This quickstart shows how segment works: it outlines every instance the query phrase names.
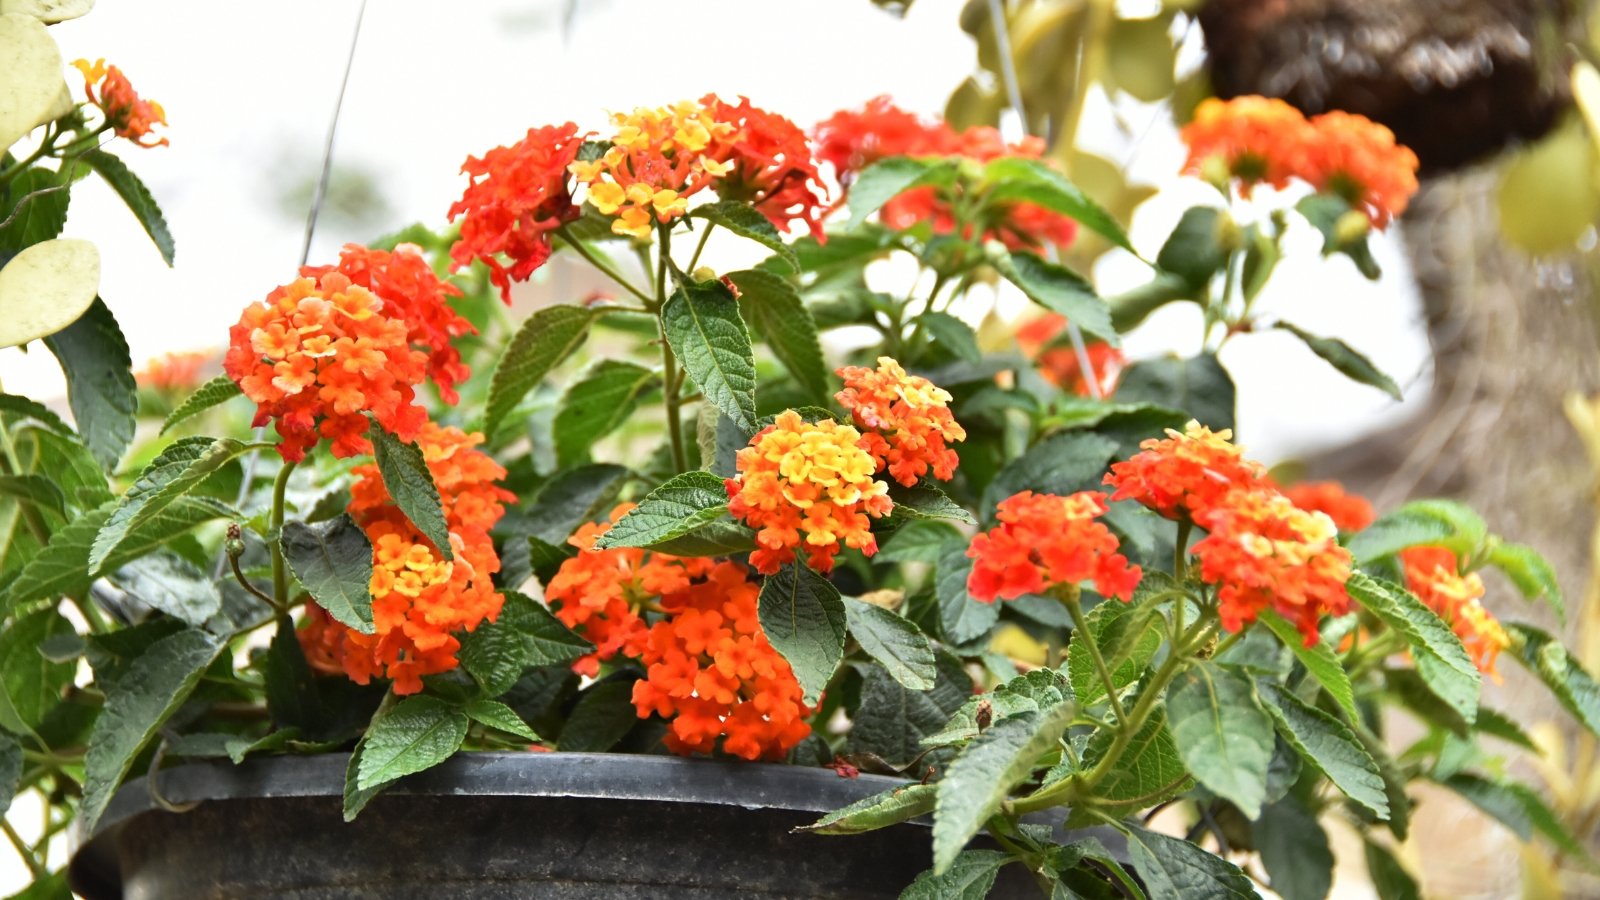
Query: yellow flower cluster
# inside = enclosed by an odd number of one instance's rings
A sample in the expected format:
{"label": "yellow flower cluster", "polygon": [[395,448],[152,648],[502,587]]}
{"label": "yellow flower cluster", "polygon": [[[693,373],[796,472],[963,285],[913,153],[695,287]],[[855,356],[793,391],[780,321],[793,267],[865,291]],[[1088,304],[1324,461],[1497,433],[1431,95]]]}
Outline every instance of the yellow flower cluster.
{"label": "yellow flower cluster", "polygon": [[710,108],[689,100],[668,107],[642,108],[612,116],[616,129],[609,147],[599,159],[574,161],[569,168],[578,181],[588,185],[587,199],[600,213],[619,217],[611,224],[614,233],[647,239],[654,224],[669,222],[687,212],[687,197],[706,186],[710,179],[727,175],[733,164],[712,158],[706,152],[718,142],[728,139],[736,130],[732,124],[715,120]]}

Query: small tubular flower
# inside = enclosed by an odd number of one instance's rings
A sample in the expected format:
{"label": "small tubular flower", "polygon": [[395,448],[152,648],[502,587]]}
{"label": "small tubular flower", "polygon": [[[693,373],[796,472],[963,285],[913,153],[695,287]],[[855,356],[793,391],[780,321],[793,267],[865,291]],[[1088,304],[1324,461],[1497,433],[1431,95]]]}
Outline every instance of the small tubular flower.
{"label": "small tubular flower", "polygon": [[1310,119],[1313,136],[1302,163],[1301,176],[1318,190],[1338,194],[1354,208],[1366,214],[1374,227],[1383,228],[1406,208],[1412,195],[1417,191],[1419,160],[1412,150],[1397,143],[1390,129],[1363,116],[1339,111],[1333,111]]}
{"label": "small tubular flower", "polygon": [[316,277],[304,277],[273,290],[264,301],[250,305],[230,331],[230,345],[223,362],[224,370],[257,405],[256,426],[274,422],[281,439],[277,449],[285,460],[299,461],[323,436],[331,440],[334,455],[346,458],[371,451],[364,411],[370,412],[383,428],[404,440],[414,439],[426,418],[424,410],[415,403],[415,388],[426,377],[428,354],[411,346],[407,321],[387,313],[384,301],[340,272],[326,271]]}
{"label": "small tubular flower", "polygon": [[755,107],[743,96],[738,105],[727,104],[712,94],[700,100],[717,122],[732,125],[734,132],[716,144],[709,154],[730,168],[715,186],[722,199],[748,201],[779,230],[787,232],[792,222],[801,221],[815,238],[823,240],[821,220],[827,199],[806,135],[793,121]]}
{"label": "small tubular flower", "polygon": [[812,732],[805,718],[813,711],[803,703],[803,692],[786,660],[771,645],[760,628],[757,604],[760,590],[739,563],[724,562],[713,565],[703,576],[660,598],[667,617],[650,626],[640,654],[647,676],[633,684],[633,701],[640,718],[655,714],[669,720],[664,744],[680,755],[709,754],[718,750],[749,760],[780,758]]}
{"label": "small tubular flower", "polygon": [[1329,515],[1341,532],[1355,532],[1364,529],[1376,519],[1376,513],[1372,505],[1366,498],[1346,492],[1342,484],[1335,481],[1318,482],[1300,482],[1280,490],[1300,509]]}
{"label": "small tubular flower", "polygon": [[613,115],[614,132],[609,149],[597,160],[572,162],[569,168],[579,182],[588,186],[587,201],[603,214],[616,217],[612,223],[613,233],[647,239],[657,223],[667,223],[687,213],[687,198],[733,170],[735,165],[715,157],[722,143],[735,136],[737,125],[715,119],[713,109],[693,101],[683,101],[670,107],[646,108]]}
{"label": "small tubular flower", "polygon": [[796,557],[796,550],[803,547],[813,570],[831,572],[835,555],[845,547],[857,548],[869,557],[878,550],[869,519],[886,515],[892,510],[887,484],[872,477],[879,465],[862,446],[862,435],[853,427],[828,420],[808,424],[794,410],[786,410],[736,454],[737,476],[726,480],[730,514],[756,529],[758,548],[750,554],[751,564],[764,574],[773,574]]}
{"label": "small tubular flower", "polygon": [[1286,187],[1292,178],[1302,174],[1302,162],[1308,146],[1314,139],[1310,125],[1302,112],[1280,99],[1250,95],[1224,100],[1210,97],[1199,104],[1191,122],[1182,129],[1181,136],[1190,149],[1183,171],[1189,174],[1207,174],[1207,166],[1221,163],[1230,177],[1238,180],[1241,194],[1248,197],[1256,184],[1263,183],[1279,189]]}
{"label": "small tubular flower", "polygon": [[[1024,355],[1032,357],[1041,375],[1048,381],[1065,391],[1081,396],[1093,396],[1090,387],[1091,382],[1082,370],[1078,356],[1072,346],[1055,346],[1055,341],[1066,330],[1067,318],[1057,313],[1046,313],[1031,319],[1018,328],[1015,335],[1018,346]],[[1111,396],[1126,365],[1126,358],[1122,351],[1103,342],[1096,341],[1085,346],[1094,382],[1102,398]]]}
{"label": "small tubular flower", "polygon": [[1133,499],[1168,518],[1176,519],[1186,515],[1198,524],[1205,515],[1236,488],[1256,486],[1265,476],[1265,470],[1259,463],[1243,458],[1242,449],[1231,443],[1231,430],[1215,432],[1191,420],[1182,434],[1168,428],[1166,439],[1150,439],[1141,443],[1141,452],[1127,460],[1113,465],[1103,482],[1116,488],[1111,500]]}
{"label": "small tubular flower", "polygon": [[[450,219],[461,219],[461,236],[450,250],[455,271],[478,259],[488,265],[492,283],[499,287],[503,301],[509,304],[511,281],[523,281],[546,262],[551,253],[548,233],[581,216],[581,209],[573,200],[568,170],[577,158],[584,139],[575,124],[531,128],[522,140],[512,145],[494,148],[480,157],[468,157],[461,169],[471,180],[463,195],[449,210]],[[509,268],[500,261],[503,256],[511,261]]]}
{"label": "small tubular flower", "polygon": [[952,395],[920,376],[909,375],[893,358],[879,357],[877,369],[849,366],[836,370],[846,386],[835,395],[838,402],[851,412],[856,425],[867,431],[862,438],[862,447],[875,459],[879,472],[886,468],[901,485],[911,487],[930,470],[940,481],[952,479],[959,457],[947,444],[965,440],[966,434],[947,407]]}
{"label": "small tubular flower", "polygon": [[1497,656],[1510,645],[1510,638],[1497,619],[1480,604],[1486,590],[1481,578],[1477,573],[1460,574],[1456,554],[1444,547],[1412,547],[1399,553],[1407,587],[1446,622],[1460,639],[1479,670],[1487,674],[1495,674]]}
{"label": "small tubular flower", "polygon": [[313,604],[301,637],[309,658],[328,671],[334,666],[362,685],[374,677],[391,678],[396,695],[420,692],[422,677],[455,669],[460,642],[456,635],[497,617],[504,601],[490,580],[501,564],[488,533],[516,496],[495,485],[506,471],[475,447],[483,436],[428,423],[420,430],[418,444],[437,486],[448,529],[453,559],[447,559],[422,535],[393,502],[375,465],[356,466],[349,512],[366,533],[373,547],[373,573],[370,585],[373,602],[374,634],[362,634],[331,619]]}
{"label": "small tubular flower", "polygon": [[1000,525],[973,538],[966,555],[974,560],[967,584],[969,593],[976,599],[988,603],[1043,592],[1052,587],[1092,580],[1098,593],[1128,601],[1142,574],[1139,566],[1130,566],[1114,534],[1095,518],[1107,512],[1106,495],[1098,492],[1080,492],[1065,497],[1024,491],[999,503],[997,515]]}
{"label": "small tubular flower", "polygon": [[165,111],[159,103],[142,99],[118,67],[106,64],[104,59],[97,59],[93,64],[81,58],[72,63],[85,77],[85,92],[90,102],[101,109],[107,123],[117,135],[145,148],[168,145],[169,141],[164,136],[156,140],[153,130],[156,125],[167,126]]}
{"label": "small tubular flower", "polygon": [[1344,586],[1351,575],[1352,555],[1337,543],[1337,528],[1326,514],[1298,509],[1287,497],[1267,487],[1235,489],[1196,520],[1210,532],[1191,549],[1199,560],[1201,580],[1218,586],[1218,609],[1224,629],[1236,632],[1269,607],[1295,624],[1304,635],[1307,647],[1317,643],[1321,617],[1343,615],[1351,602]]}

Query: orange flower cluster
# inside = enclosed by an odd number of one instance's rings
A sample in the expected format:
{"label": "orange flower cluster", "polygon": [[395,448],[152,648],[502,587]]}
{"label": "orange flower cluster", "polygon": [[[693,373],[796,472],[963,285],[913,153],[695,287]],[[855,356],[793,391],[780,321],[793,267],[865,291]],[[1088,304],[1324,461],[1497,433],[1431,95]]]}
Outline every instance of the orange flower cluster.
{"label": "orange flower cluster", "polygon": [[876,462],[878,471],[885,469],[903,486],[912,487],[930,469],[938,480],[952,479],[959,457],[946,443],[964,441],[966,434],[947,407],[952,396],[923,377],[908,375],[898,362],[888,357],[879,357],[877,369],[849,366],[836,370],[846,386],[835,395],[838,402],[851,412],[856,425],[867,430],[860,443]]}
{"label": "orange flower cluster", "polygon": [[[1057,313],[1046,313],[1031,319],[1016,330],[1015,337],[1023,354],[1034,358],[1037,367],[1045,379],[1065,391],[1081,396],[1092,396],[1090,381],[1082,370],[1077,353],[1069,346],[1056,346],[1055,342],[1067,326],[1067,318]],[[1121,350],[1102,342],[1092,342],[1085,347],[1093,376],[1101,397],[1109,397],[1114,391],[1127,360]]]}
{"label": "orange flower cluster", "polygon": [[1281,100],[1251,95],[1224,101],[1214,98],[1203,101],[1181,135],[1190,148],[1184,171],[1199,175],[1219,160],[1231,177],[1239,181],[1241,193],[1247,196],[1258,182],[1282,189],[1297,177],[1319,191],[1336,194],[1367,216],[1374,226],[1382,228],[1403,211],[1417,188],[1418,158],[1410,149],[1396,143],[1392,130],[1363,116],[1337,111],[1307,119],[1300,111]]}
{"label": "orange flower cluster", "polygon": [[[576,124],[570,123],[533,129],[518,143],[489,150],[482,158],[468,157],[460,170],[472,179],[463,195],[449,210],[450,219],[461,218],[461,236],[450,249],[455,271],[478,259],[488,266],[492,283],[499,287],[503,301],[509,304],[511,281],[524,281],[550,257],[549,232],[581,216],[581,208],[573,202],[567,169],[576,160],[586,135],[579,135]],[[502,256],[511,260],[509,268],[500,261]]]}
{"label": "orange flower cluster", "polygon": [[385,316],[404,320],[408,329],[408,342],[428,353],[427,374],[436,384],[444,401],[453,405],[459,399],[454,387],[470,376],[470,369],[462,363],[460,353],[451,343],[454,338],[476,333],[476,329],[449,305],[448,298],[462,296],[458,288],[437,276],[420,248],[412,244],[400,244],[392,252],[373,249],[351,243],[342,248],[337,266],[308,267],[301,270],[302,277],[318,278],[335,271],[349,278],[352,284],[365,288],[382,300]]}
{"label": "orange flower cluster", "polygon": [[257,405],[256,426],[275,420],[281,440],[277,448],[284,459],[298,462],[321,437],[330,438],[335,456],[348,457],[371,451],[364,412],[370,412],[382,427],[406,441],[415,437],[426,419],[424,409],[414,404],[415,388],[426,376],[428,354],[411,346],[407,321],[387,313],[385,301],[341,272],[329,271],[275,288],[264,301],[246,307],[239,322],[230,328],[230,346],[224,358],[224,370]]}
{"label": "orange flower cluster", "polygon": [[722,101],[712,94],[700,100],[717,122],[734,126],[730,136],[713,147],[712,155],[732,168],[716,185],[722,199],[748,201],[778,229],[787,232],[792,222],[801,221],[819,241],[823,239],[821,219],[826,200],[806,134],[790,119],[756,108],[743,96],[737,106]]}
{"label": "orange flower cluster", "polygon": [[621,504],[612,511],[609,523],[585,523],[567,541],[580,552],[564,561],[545,587],[545,597],[558,619],[593,643],[597,649],[574,662],[573,671],[592,677],[598,675],[600,664],[620,654],[635,658],[642,654],[648,626],[636,610],[644,599],[681,592],[687,588],[691,579],[704,577],[712,567],[710,559],[682,558],[631,548],[593,549],[598,538],[633,508],[633,504]]}
{"label": "orange flower cluster", "polygon": [[886,483],[872,478],[880,463],[863,448],[862,435],[853,427],[828,420],[808,424],[792,409],[778,415],[775,422],[755,435],[736,457],[737,476],[726,480],[730,514],[756,529],[758,546],[749,559],[761,573],[771,575],[796,558],[796,550],[804,545],[811,568],[821,572],[831,571],[835,555],[845,546],[861,549],[869,557],[878,550],[868,517],[884,517],[893,509]]}
{"label": "orange flower cluster", "polygon": [[1242,449],[1231,443],[1231,430],[1215,432],[1191,420],[1182,434],[1169,429],[1167,439],[1150,439],[1141,443],[1141,452],[1127,460],[1113,465],[1103,482],[1116,488],[1111,500],[1132,499],[1173,520],[1185,516],[1197,523],[1237,487],[1257,485],[1265,476],[1265,470],[1259,463],[1243,458]]}
{"label": "orange flower cluster", "polygon": [[375,676],[391,678],[396,695],[420,692],[422,676],[454,670],[460,645],[456,634],[495,619],[504,601],[490,580],[501,564],[488,532],[504,513],[503,502],[515,502],[515,496],[495,484],[507,474],[491,457],[474,448],[483,437],[427,422],[420,430],[418,444],[439,491],[454,559],[445,559],[394,504],[375,465],[357,466],[349,511],[372,543],[374,569],[370,585],[373,602],[374,634],[362,634],[332,620],[312,603],[308,626],[300,633],[309,659],[326,671],[342,671],[361,685]]}
{"label": "orange flower cluster", "polygon": [[986,533],[975,536],[966,554],[975,561],[967,582],[969,594],[984,603],[1042,592],[1054,585],[1073,585],[1092,579],[1099,594],[1128,601],[1141,577],[1141,567],[1129,565],[1116,537],[1097,518],[1108,510],[1105,493],[1081,492],[1064,497],[1023,491],[999,503],[997,515],[1000,524]]}
{"label": "orange flower cluster", "polygon": [[1460,574],[1456,554],[1444,547],[1412,547],[1399,553],[1407,587],[1444,620],[1461,640],[1480,671],[1493,675],[1499,653],[1510,645],[1510,638],[1502,626],[1480,603],[1486,588],[1477,573]]}
{"label": "orange flower cluster", "polygon": [[1370,501],[1358,495],[1348,493],[1340,483],[1335,481],[1320,482],[1300,482],[1281,490],[1299,509],[1327,514],[1341,532],[1355,532],[1364,529],[1376,519],[1376,513]]}
{"label": "orange flower cluster", "polygon": [[[156,125],[167,126],[165,111],[158,102],[142,99],[118,67],[106,64],[104,59],[97,59],[92,65],[84,58],[72,63],[85,77],[85,91],[89,101],[101,109],[107,123],[117,135],[145,148],[168,145],[167,138],[154,139],[153,129]],[[95,89],[97,82],[99,86],[98,96]]]}
{"label": "orange flower cluster", "polygon": [[675,754],[714,753],[719,739],[724,752],[749,760],[779,760],[812,732],[805,718],[813,711],[803,704],[803,692],[786,660],[771,646],[761,629],[758,614],[759,586],[748,579],[744,566],[723,561],[683,589],[660,597],[666,618],[651,625],[640,656],[648,675],[633,684],[633,702],[641,718],[653,713],[671,720],[664,742]]}
{"label": "orange flower cluster", "polygon": [[1338,529],[1326,514],[1299,509],[1284,495],[1266,487],[1240,487],[1203,515],[1199,523],[1209,531],[1208,536],[1194,545],[1193,552],[1201,564],[1201,579],[1218,587],[1218,608],[1224,629],[1235,632],[1258,617],[1261,610],[1271,608],[1298,626],[1310,647],[1319,640],[1319,622],[1324,615],[1341,615],[1348,611],[1350,599],[1345,589],[1352,567],[1351,554],[1337,543]]}
{"label": "orange flower cluster", "polygon": [[215,353],[203,351],[168,352],[148,361],[143,369],[134,375],[139,386],[159,391],[170,392],[192,390],[202,383],[204,370],[215,358]]}
{"label": "orange flower cluster", "polygon": [[[872,99],[860,111],[841,111],[816,126],[817,158],[831,163],[840,182],[847,185],[860,170],[883,158],[895,156],[967,158],[983,164],[1003,157],[1042,158],[1045,148],[1044,141],[1031,136],[1016,144],[1007,144],[996,129],[980,126],[958,132],[944,122],[925,123],[882,96]],[[989,219],[981,226],[982,238],[999,240],[1014,249],[1068,244],[1076,237],[1077,223],[1072,219],[1023,201],[989,211]],[[881,207],[880,219],[891,228],[905,229],[926,221],[936,234],[950,234],[957,229],[950,198],[933,187],[920,187],[902,193]]]}

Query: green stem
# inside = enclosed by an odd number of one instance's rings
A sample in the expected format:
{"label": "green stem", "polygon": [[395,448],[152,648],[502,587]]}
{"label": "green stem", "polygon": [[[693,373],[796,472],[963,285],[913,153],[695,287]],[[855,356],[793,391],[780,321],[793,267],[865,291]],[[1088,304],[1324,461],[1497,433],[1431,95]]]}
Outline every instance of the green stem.
{"label": "green stem", "polygon": [[0,828],[27,865],[34,878],[39,879],[49,874],[44,865],[7,819],[0,818]]}
{"label": "green stem", "polygon": [[1082,641],[1089,654],[1095,670],[1106,692],[1107,700],[1120,729],[1127,725],[1127,715],[1117,695],[1117,687],[1101,651],[1088,628],[1085,615],[1081,606],[1079,591],[1075,585],[1061,585],[1052,589],[1052,593],[1067,609],[1074,625],[1073,641]]}
{"label": "green stem", "polygon": [[18,175],[34,163],[53,150],[55,140],[59,137],[59,133],[52,127],[46,130],[45,136],[40,145],[32,154],[0,173],[0,188],[5,187]]}
{"label": "green stem", "polygon": [[670,226],[659,226],[658,231],[660,240],[659,249],[659,261],[656,274],[656,307],[661,338],[660,343],[663,366],[663,395],[669,443],[675,475],[688,471],[687,456],[681,429],[680,394],[681,387],[675,355],[667,338],[665,319],[660,313],[666,302],[666,275],[672,264],[670,253]]}
{"label": "green stem", "polygon": [[289,479],[297,464],[293,462],[285,462],[280,469],[274,484],[270,517],[270,546],[272,567],[274,607],[280,609],[286,608],[289,601],[288,595],[289,591],[287,570],[281,547],[280,537],[285,515],[286,492]]}
{"label": "green stem", "polygon": [[1193,525],[1188,520],[1179,520],[1178,525],[1177,536],[1174,551],[1173,574],[1180,582],[1187,578],[1187,555],[1188,545]]}
{"label": "green stem", "polygon": [[[926,305],[922,313],[926,313],[933,310],[935,302],[948,280],[948,275],[936,271],[934,282]],[[917,342],[924,330],[925,317],[919,315],[915,322],[911,333],[906,342],[906,347],[915,353],[917,346]]]}
{"label": "green stem", "polygon": [[560,237],[581,256],[593,266],[620,286],[648,305],[652,302],[651,298],[620,275],[611,264],[596,254],[584,243],[572,235],[568,226],[564,225],[554,230]]}
{"label": "green stem", "polygon": [[688,271],[693,272],[696,267],[710,235],[716,224],[708,221],[702,231],[702,233],[694,251],[688,266]]}

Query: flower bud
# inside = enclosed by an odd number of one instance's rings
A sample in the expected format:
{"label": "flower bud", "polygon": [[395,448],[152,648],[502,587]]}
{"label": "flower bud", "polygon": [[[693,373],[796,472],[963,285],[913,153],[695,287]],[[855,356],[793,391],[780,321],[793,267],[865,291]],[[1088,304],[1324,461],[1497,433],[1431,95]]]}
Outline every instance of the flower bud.
{"label": "flower bud", "polygon": [[1334,231],[1335,245],[1341,248],[1351,246],[1365,240],[1371,229],[1371,222],[1365,213],[1355,210],[1350,210],[1339,217],[1335,224]]}

